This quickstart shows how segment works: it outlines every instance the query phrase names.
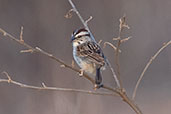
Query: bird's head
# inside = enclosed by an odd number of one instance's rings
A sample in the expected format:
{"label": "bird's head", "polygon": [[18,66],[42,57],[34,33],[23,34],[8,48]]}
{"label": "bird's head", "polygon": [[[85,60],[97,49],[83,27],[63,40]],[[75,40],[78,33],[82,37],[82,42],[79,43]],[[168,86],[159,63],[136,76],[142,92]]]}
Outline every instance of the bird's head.
{"label": "bird's head", "polygon": [[89,37],[91,37],[89,32],[87,32],[89,31],[84,28],[81,29],[78,29],[74,31],[71,37],[71,41],[73,44],[73,46],[76,46],[91,40],[91,38]]}

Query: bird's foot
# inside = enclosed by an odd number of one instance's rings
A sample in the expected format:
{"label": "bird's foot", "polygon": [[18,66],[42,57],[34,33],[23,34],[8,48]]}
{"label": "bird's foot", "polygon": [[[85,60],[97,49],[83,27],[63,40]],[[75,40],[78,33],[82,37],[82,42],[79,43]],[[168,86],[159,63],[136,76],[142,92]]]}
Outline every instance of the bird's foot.
{"label": "bird's foot", "polygon": [[94,86],[94,90],[99,89],[104,86],[102,85],[104,84],[95,84]]}
{"label": "bird's foot", "polygon": [[84,70],[82,69],[80,69],[79,76],[82,77],[84,72]]}

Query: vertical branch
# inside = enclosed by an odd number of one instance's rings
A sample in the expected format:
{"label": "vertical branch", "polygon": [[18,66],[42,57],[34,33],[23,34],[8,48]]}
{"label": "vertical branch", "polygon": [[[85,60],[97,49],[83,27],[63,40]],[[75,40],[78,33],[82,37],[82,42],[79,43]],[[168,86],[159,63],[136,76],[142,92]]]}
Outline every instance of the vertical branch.
{"label": "vertical branch", "polygon": [[133,93],[132,98],[134,101],[137,91],[137,90],[142,79],[145,73],[149,67],[150,65],[153,61],[160,53],[160,52],[166,48],[167,46],[171,44],[171,39],[170,41],[166,43],[156,52],[154,56],[152,56],[148,63],[146,65],[138,80],[135,87]]}
{"label": "vertical branch", "polygon": [[117,75],[116,75],[119,81],[119,85],[120,83],[119,88],[123,88],[122,82],[120,77],[121,77],[120,73],[120,69],[119,58],[119,48],[121,43],[120,36],[119,37],[116,49],[115,57],[116,71]]}
{"label": "vertical branch", "polygon": [[126,19],[125,15],[121,18],[120,18],[119,22],[120,20],[119,30],[119,34],[117,38],[117,42],[118,40],[117,44],[115,56],[115,60],[116,68],[117,77],[119,81],[120,86],[118,86],[122,89],[123,89],[123,85],[121,79],[120,71],[119,56],[119,49],[122,42],[121,37],[122,30],[125,28],[128,28],[129,30],[129,27],[126,23]]}
{"label": "vertical branch", "polygon": [[121,88],[120,78],[118,78],[118,77],[115,73],[115,72],[110,63],[111,62],[108,62],[109,66],[110,69],[116,82],[118,88]]}

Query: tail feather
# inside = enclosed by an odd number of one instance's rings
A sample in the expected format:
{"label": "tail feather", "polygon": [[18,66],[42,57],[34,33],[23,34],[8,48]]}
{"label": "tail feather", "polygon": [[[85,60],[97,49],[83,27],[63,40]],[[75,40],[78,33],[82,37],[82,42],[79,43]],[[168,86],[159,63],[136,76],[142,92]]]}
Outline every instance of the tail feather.
{"label": "tail feather", "polygon": [[100,85],[102,81],[102,76],[101,75],[100,68],[98,68],[97,70],[96,68],[96,72],[95,83],[98,85]]}

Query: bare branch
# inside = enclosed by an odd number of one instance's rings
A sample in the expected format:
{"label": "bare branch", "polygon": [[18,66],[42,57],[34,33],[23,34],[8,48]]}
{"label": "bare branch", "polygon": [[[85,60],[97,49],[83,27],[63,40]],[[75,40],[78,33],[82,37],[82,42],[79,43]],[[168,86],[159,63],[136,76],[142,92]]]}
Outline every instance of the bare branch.
{"label": "bare branch", "polygon": [[20,42],[24,42],[23,37],[23,26],[21,27],[20,36]]}
{"label": "bare branch", "polygon": [[125,15],[119,19],[120,24],[119,25],[119,34],[117,38],[113,38],[113,40],[117,40],[118,41],[117,44],[115,56],[116,71],[117,76],[116,74],[118,81],[119,79],[119,83],[118,87],[122,89],[123,89],[123,85],[121,79],[120,71],[119,56],[119,50],[121,43],[129,39],[129,37],[125,39],[121,40],[121,35],[124,28],[130,29],[130,28],[126,23],[126,16]]}
{"label": "bare branch", "polygon": [[[2,29],[0,27],[0,33],[2,33],[5,37],[10,39],[27,48],[33,50],[33,52],[40,53],[54,60],[62,65],[66,68],[68,68],[76,72],[80,73],[80,70],[72,67],[72,66],[67,64],[63,61],[57,58],[51,54],[46,52],[38,47],[34,48],[29,45],[28,44],[24,42],[20,42],[20,40],[19,40]],[[141,110],[137,107],[137,105],[128,98],[125,92],[126,91],[124,91],[120,89],[114,89],[105,85],[104,84],[102,88],[106,89],[107,90],[112,92],[112,94],[116,94],[120,96],[123,100],[125,102],[138,114],[142,114]],[[8,79],[0,79],[0,82],[6,82],[11,83],[17,85],[21,86],[19,87],[24,87],[29,88],[43,90],[41,89],[46,90],[47,88],[46,86],[46,88],[44,87],[40,87],[34,86],[23,84],[19,82],[12,80],[8,80],[10,79],[8,76]],[[76,92],[89,93],[89,92],[91,93],[93,92],[88,91],[86,92],[82,90],[73,89],[59,88],[49,87],[48,86],[48,90],[53,90],[64,91],[64,90],[72,92]],[[93,80],[90,76],[86,75],[88,74],[83,73],[83,77],[86,77],[84,78],[88,80],[92,83],[95,84],[94,78]],[[92,93],[95,94],[96,94],[96,93]]]}
{"label": "bare branch", "polygon": [[42,86],[45,88],[47,88],[47,85],[46,87],[45,83],[42,82]]}
{"label": "bare branch", "polygon": [[119,28],[119,37],[118,38],[122,37],[121,36],[122,30],[125,28],[130,29],[130,28],[126,22],[126,16],[125,13],[123,17],[119,19],[120,23]]}
{"label": "bare branch", "polygon": [[64,17],[67,18],[71,18],[72,16],[73,9],[70,9]]}
{"label": "bare branch", "polygon": [[91,15],[85,22],[88,26],[88,22],[92,20],[93,18]]}
{"label": "bare branch", "polygon": [[[112,73],[118,87],[120,88],[120,82],[116,74],[115,73],[114,69],[113,68],[110,63],[109,61],[108,63],[109,67]],[[106,43],[107,44],[113,48],[115,52],[116,50],[117,52],[117,49],[114,45],[109,42],[105,42],[103,47],[105,48],[106,47]],[[121,50],[120,51],[121,53]]]}
{"label": "bare branch", "polygon": [[101,45],[102,41],[103,40],[99,40],[98,43],[98,45]]}
{"label": "bare branch", "polygon": [[[115,47],[112,43],[108,42],[104,42],[104,44],[103,48],[107,47],[105,46],[107,45],[111,46],[114,50],[115,52],[117,50],[116,45]],[[121,50],[119,48],[119,53],[121,53]]]}
{"label": "bare branch", "polygon": [[125,38],[121,40],[121,43],[123,43],[127,41],[133,37],[131,36],[126,38]]}
{"label": "bare branch", "polygon": [[[53,55],[49,53],[46,52],[38,47],[33,48],[33,47],[24,42],[22,42],[13,36],[2,29],[0,27],[0,32],[5,36],[10,39],[20,44],[21,45],[22,45],[27,48],[29,49],[27,50],[33,50],[29,52],[35,52],[40,53],[54,60],[62,65],[66,66],[65,67],[70,69],[74,71],[79,73],[81,71],[78,69],[74,68],[70,65],[68,65],[63,61],[57,58]],[[94,84],[94,80],[90,77],[88,75],[84,74],[84,77]]]}
{"label": "bare branch", "polygon": [[32,49],[29,49],[25,50],[21,50],[20,53],[33,53],[33,50]]}
{"label": "bare branch", "polygon": [[4,71],[2,74],[5,74],[3,75],[7,76],[8,79],[0,79],[0,82],[4,82],[20,86],[20,87],[25,88],[33,89],[38,90],[50,90],[59,91],[70,92],[74,92],[88,94],[96,95],[111,96],[118,96],[117,94],[113,93],[101,92],[97,92],[85,90],[77,89],[64,88],[50,87],[46,86],[43,82],[42,85],[42,87],[29,85],[18,82],[19,81],[12,80],[8,73]]}
{"label": "bare branch", "polygon": [[113,89],[105,86],[102,88],[104,88],[111,91],[116,92],[118,95],[119,93],[119,95],[125,103],[127,103],[136,113],[137,114],[142,114],[142,113],[138,106],[130,99],[129,98],[126,93],[126,92],[123,88],[121,89]]}
{"label": "bare branch", "polygon": [[71,65],[73,67],[75,67],[75,63],[73,59]]}
{"label": "bare branch", "polygon": [[113,38],[114,41],[118,41],[119,40],[118,36],[117,38]]}
{"label": "bare branch", "polygon": [[153,61],[160,53],[161,52],[168,46],[171,44],[171,39],[170,41],[166,43],[156,52],[154,56],[152,56],[148,63],[146,65],[138,80],[135,87],[133,93],[132,98],[134,101],[137,91],[137,90],[142,79],[145,73],[149,67],[150,65]]}
{"label": "bare branch", "polygon": [[72,0],[68,0],[72,7],[72,11],[74,11],[77,15],[84,26],[89,32],[93,41],[96,42],[94,37],[89,28],[87,24],[87,21],[86,23],[82,17],[73,3]]}
{"label": "bare branch", "polygon": [[119,80],[118,88],[119,86],[119,88],[123,88],[120,74],[120,70],[119,57],[119,49],[121,42],[120,38],[118,37],[119,38],[116,49],[115,57],[116,71],[117,75],[115,76],[117,76],[117,80]]}
{"label": "bare branch", "polygon": [[113,68],[110,63],[109,61],[108,63],[109,67],[112,73],[118,87],[120,88],[120,82],[116,74],[115,73],[114,69]]}
{"label": "bare branch", "polygon": [[7,72],[4,71],[4,72],[1,73],[6,75],[5,76],[9,79],[7,81],[9,84],[12,80],[10,76],[9,76]]}

